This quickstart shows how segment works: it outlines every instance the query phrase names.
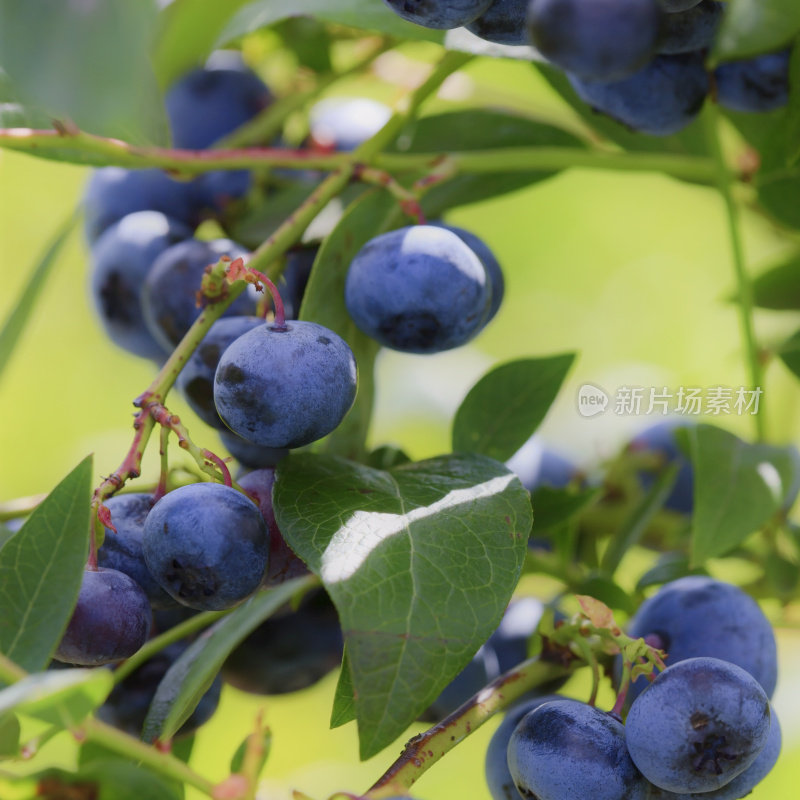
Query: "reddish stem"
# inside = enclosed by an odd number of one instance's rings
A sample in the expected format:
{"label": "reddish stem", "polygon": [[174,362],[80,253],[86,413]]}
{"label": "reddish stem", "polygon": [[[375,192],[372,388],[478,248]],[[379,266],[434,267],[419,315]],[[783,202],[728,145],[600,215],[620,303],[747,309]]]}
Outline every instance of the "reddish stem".
{"label": "reddish stem", "polygon": [[287,329],[285,318],[285,312],[283,302],[279,292],[275,284],[265,275],[259,271],[247,268],[247,272],[257,278],[259,282],[265,284],[272,296],[275,309],[275,319],[273,329],[282,331]]}
{"label": "reddish stem", "polygon": [[207,449],[203,449],[202,452],[204,457],[209,461],[215,464],[220,470],[223,476],[224,485],[228,487],[232,487],[232,478],[230,472],[224,459],[215,454],[211,451]]}

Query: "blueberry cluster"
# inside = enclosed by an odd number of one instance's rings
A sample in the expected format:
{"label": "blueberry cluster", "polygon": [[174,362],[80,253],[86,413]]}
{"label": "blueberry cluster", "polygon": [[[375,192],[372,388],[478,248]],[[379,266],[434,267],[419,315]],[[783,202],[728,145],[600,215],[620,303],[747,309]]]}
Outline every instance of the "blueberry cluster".
{"label": "blueberry cluster", "polygon": [[533,698],[511,709],[490,742],[486,759],[486,779],[494,800],[534,797],[538,800],[570,800],[578,796],[609,800],[645,800],[649,798],[700,797],[733,800],[744,797],[770,772],[778,757],[781,740],[780,725],[768,701],[776,685],[776,648],[771,627],[756,603],[738,587],[706,577],[687,577],[665,585],[645,602],[630,624],[629,635],[646,639],[667,652],[666,667],[649,685],[643,677],[630,685],[628,713],[624,723],[618,716],[569,698],[549,696]]}
{"label": "blueberry cluster", "polygon": [[407,21],[435,29],[449,29],[461,26],[487,41],[507,45],[533,45],[546,60],[566,73],[578,96],[595,110],[605,113],[633,130],[661,137],[678,132],[696,117],[712,89],[719,105],[735,111],[760,112],[777,109],[788,103],[789,50],[722,64],[710,76],[705,66],[706,55],[713,44],[725,13],[726,3],[709,0],[493,0],[417,0],[383,0]]}

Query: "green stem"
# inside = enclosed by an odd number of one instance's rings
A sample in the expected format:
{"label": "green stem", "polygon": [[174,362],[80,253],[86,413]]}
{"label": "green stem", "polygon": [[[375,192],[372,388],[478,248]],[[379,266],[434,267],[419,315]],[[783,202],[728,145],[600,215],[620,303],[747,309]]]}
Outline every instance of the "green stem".
{"label": "green stem", "polygon": [[[737,300],[742,338],[745,348],[751,388],[763,388],[763,371],[754,329],[753,312],[754,307],[752,286],[747,274],[737,207],[733,197],[732,188],[734,180],[725,160],[720,139],[720,118],[717,106],[707,102],[705,112],[705,121],[708,146],[713,157],[716,170],[716,184],[725,206],[728,231],[737,286]],[[766,415],[761,409],[754,417],[757,439],[764,440],[766,431]]]}
{"label": "green stem", "polygon": [[215,785],[197,773],[186,764],[172,755],[147,744],[99,720],[92,718],[84,722],[80,730],[87,741],[93,741],[133,762],[142,764],[165,777],[193,787],[212,797]]}
{"label": "green stem", "polygon": [[508,171],[526,172],[555,171],[572,168],[596,169],[623,172],[659,172],[681,179],[709,185],[714,183],[716,172],[714,163],[708,158],[668,154],[633,152],[620,153],[599,149],[585,149],[562,147],[510,147],[499,149],[449,153],[446,157],[441,153],[421,153],[409,154],[383,153],[374,159],[374,166],[394,172],[409,170],[428,170],[442,163],[449,164],[451,173],[478,174]]}
{"label": "green stem", "polygon": [[[353,160],[353,154],[319,154],[312,151],[254,147],[231,150],[214,150],[198,151],[157,148],[136,148],[123,142],[82,133],[61,135],[53,131],[12,130],[0,130],[0,147],[72,163],[133,168],[162,168],[189,175],[222,169],[274,168],[333,171]],[[717,171],[713,161],[703,157],[637,152],[618,153],[605,150],[558,147],[521,147],[449,153],[378,153],[388,142],[361,152],[357,160],[393,172],[423,171],[438,167],[443,162],[450,164],[452,173],[477,174],[507,171],[527,172],[556,171],[573,167],[626,172],[660,172],[679,179],[710,185],[715,183]],[[392,133],[399,132],[399,126],[392,125]],[[398,118],[404,122],[407,116],[400,114]]]}
{"label": "green stem", "polygon": [[401,755],[394,763],[368,791],[366,797],[379,797],[378,791],[387,787],[407,790],[432,766],[497,712],[502,710],[531,690],[542,684],[569,674],[580,662],[574,661],[567,667],[543,661],[537,657],[524,662],[495,680],[441,722],[409,741]]}

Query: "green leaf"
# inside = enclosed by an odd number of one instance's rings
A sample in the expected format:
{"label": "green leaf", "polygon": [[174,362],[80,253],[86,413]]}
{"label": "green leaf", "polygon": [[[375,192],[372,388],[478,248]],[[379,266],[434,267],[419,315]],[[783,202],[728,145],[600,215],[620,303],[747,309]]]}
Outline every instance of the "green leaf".
{"label": "green leaf", "polygon": [[534,511],[533,534],[536,535],[544,531],[550,530],[568,521],[599,500],[603,493],[603,489],[591,489],[576,491],[557,489],[545,486],[534,489],[531,498]]}
{"label": "green leaf", "polygon": [[0,68],[0,128],[8,128],[21,127],[47,129],[51,127],[52,119],[40,110],[23,106],[20,102],[8,77],[4,71]]}
{"label": "green leaf", "polygon": [[782,506],[797,476],[797,463],[791,448],[746,443],[727,431],[708,425],[699,425],[676,430],[677,439],[688,443],[695,476],[695,509],[692,522],[691,566],[700,566],[708,559],[724,555],[742,542],[775,514]]}
{"label": "green leaf", "polygon": [[0,379],[16,346],[21,339],[42,290],[56,261],[59,253],[77,221],[78,213],[73,213],[67,221],[62,225],[39,258],[37,262],[29,271],[30,276],[18,298],[0,329]]}
{"label": "green leaf", "polygon": [[358,0],[295,0],[290,4],[282,0],[257,0],[241,8],[219,36],[216,46],[221,46],[241,36],[293,16],[308,15],[324,21],[377,32],[404,39],[420,39],[437,42],[444,41],[444,32],[425,28],[406,22],[381,2]]}
{"label": "green leaf", "polygon": [[753,298],[755,305],[764,308],[775,310],[800,310],[800,253],[793,253],[767,270],[754,279],[752,284]]}
{"label": "green leaf", "polygon": [[13,758],[19,754],[20,744],[20,724],[15,714],[11,713],[7,713],[0,716],[0,759]]}
{"label": "green leaf", "polygon": [[789,370],[800,380],[800,329],[780,346],[777,352],[779,356]]}
{"label": "green leaf", "polygon": [[453,422],[452,443],[454,451],[480,453],[500,461],[506,461],[527,441],[544,419],[558,392],[575,358],[573,353],[545,358],[516,360],[494,368],[479,380],[470,390],[457,411]]}
{"label": "green leaf", "polygon": [[326,453],[347,457],[359,457],[362,453],[370,422],[374,396],[374,362],[380,345],[358,329],[347,311],[344,300],[344,287],[349,266],[357,253],[369,240],[395,226],[402,219],[395,199],[387,192],[376,190],[364,194],[350,206],[334,229],[324,241],[317,255],[305,293],[300,312],[300,319],[316,322],[334,331],[346,341],[354,353],[359,373],[358,394],[354,405],[334,432],[325,439],[320,447]]}
{"label": "green leaf", "polygon": [[70,120],[80,128],[95,134],[120,138],[135,143],[166,143],[166,116],[149,59],[149,51],[157,20],[157,8],[154,0],[89,0],[55,3],[50,0],[0,0],[0,64],[8,76],[20,101],[61,120]]}
{"label": "green leaf", "polygon": [[[470,109],[422,117],[398,137],[396,148],[399,153],[444,153],[501,149],[507,147],[566,147],[583,148],[584,144],[576,137],[562,130],[516,113],[484,109]],[[506,171],[492,174],[462,175],[437,185],[427,191],[423,198],[423,208],[428,217],[435,218],[446,209],[475,202],[519,189],[550,177],[555,174],[551,169],[537,172]]]}
{"label": "green leaf", "polygon": [[474,454],[455,454],[382,471],[330,456],[298,453],[280,463],[273,492],[277,522],[290,546],[321,578],[339,613],[348,654],[359,732],[361,758],[368,758],[393,741],[433,701],[498,626],[520,574],[532,519],[529,496],[517,478],[496,461]]}
{"label": "green leaf", "polygon": [[0,550],[0,651],[27,671],[39,671],[47,666],[65,630],[78,596],[88,551],[90,520],[90,488],[92,473],[92,459],[88,456],[64,479],[32,513],[23,526]]}
{"label": "green leaf", "polygon": [[[250,736],[249,734],[241,743],[235,752],[230,763],[230,773],[238,773],[242,770]],[[261,741],[262,753],[259,760],[255,774],[259,774],[264,767],[268,759],[272,743],[272,734],[269,728],[263,731]]]}
{"label": "green leaf", "polygon": [[13,711],[53,725],[72,727],[80,724],[90,713],[104,702],[113,688],[113,678],[110,669],[80,669],[76,668],[35,673],[23,678],[0,692],[0,715]]}
{"label": "green leaf", "polygon": [[156,43],[153,55],[153,64],[157,78],[162,88],[170,86],[175,80],[194,67],[200,65],[212,51],[221,31],[238,9],[247,4],[250,0],[179,0],[175,0],[163,10],[159,17]]}
{"label": "green leaf", "polygon": [[790,43],[800,30],[800,5],[794,0],[730,0],[719,31],[716,38],[711,58],[715,61],[747,58],[778,49]]}
{"label": "green leaf", "polygon": [[160,682],[145,719],[142,738],[149,742],[171,738],[191,715],[233,649],[274,612],[291,599],[294,594],[309,583],[308,577],[291,580],[255,596],[216,623],[186,649],[170,668]]}
{"label": "green leaf", "polygon": [[357,715],[354,697],[352,676],[346,648],[343,655],[341,668],[335,694],[330,723],[331,730],[357,719]]}

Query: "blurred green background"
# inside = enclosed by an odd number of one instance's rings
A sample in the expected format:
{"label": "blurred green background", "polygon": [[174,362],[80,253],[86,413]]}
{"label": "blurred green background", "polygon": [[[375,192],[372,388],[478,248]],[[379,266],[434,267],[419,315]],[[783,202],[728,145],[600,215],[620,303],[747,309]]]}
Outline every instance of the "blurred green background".
{"label": "blurred green background", "polygon": [[[597,470],[635,430],[653,422],[652,418],[606,414],[586,420],[577,413],[576,392],[587,381],[614,393],[618,387],[740,386],[747,384],[735,307],[724,300],[734,286],[722,203],[713,191],[659,176],[571,170],[532,188],[453,212],[448,220],[476,232],[491,246],[504,266],[507,282],[506,302],[491,326],[466,348],[426,358],[384,352],[379,358],[377,403],[372,442],[399,444],[417,459],[448,450],[450,417],[467,390],[492,364],[515,357],[577,351],[580,357],[541,431],[546,440],[589,470]],[[77,230],[60,256],[32,320],[0,382],[0,502],[48,491],[87,453],[94,453],[97,477],[115,470],[131,440],[132,401],[150,382],[153,367],[114,348],[103,335],[87,299],[87,250]],[[288,697],[255,698],[226,687],[220,711],[198,737],[192,762],[211,779],[222,779],[231,756],[261,707],[274,735],[273,751],[264,773],[263,799],[288,800],[294,787],[318,799],[339,790],[364,791],[399,753],[401,742],[365,764],[358,764],[354,725],[327,731],[336,676],[330,676],[317,687]],[[0,151],[0,320],[12,308],[34,260],[79,201],[87,170]],[[781,670],[774,703],[784,730],[784,750],[776,770],[752,795],[755,800],[796,798],[800,767],[800,614],[777,621]],[[560,107],[527,64],[481,62],[470,66],[444,89],[462,101],[490,97],[498,105],[520,99],[544,113]],[[422,800],[489,800],[482,773],[485,746],[496,723],[490,723],[424,776],[413,792]],[[768,367],[763,401],[771,441],[800,443],[799,386],[778,361]],[[744,213],[745,252],[751,270],[756,273],[782,252],[786,243],[763,217]],[[767,345],[794,331],[798,322],[791,314],[759,314],[758,335]],[[177,396],[169,401],[200,444],[218,450],[216,436],[203,428]],[[730,415],[717,421],[744,436],[752,436],[752,419]],[[69,759],[68,748],[57,741],[47,746],[54,759]],[[568,691],[586,698],[586,685],[582,676],[569,684]],[[155,458],[146,460],[145,481],[155,476]],[[351,94],[363,88],[356,82],[336,89]],[[718,577],[729,577],[729,567],[722,563]]]}

